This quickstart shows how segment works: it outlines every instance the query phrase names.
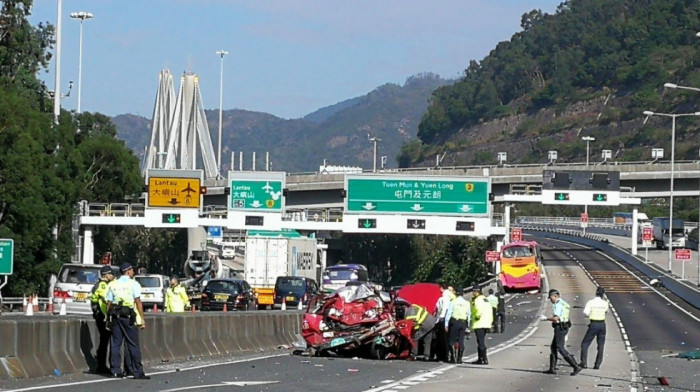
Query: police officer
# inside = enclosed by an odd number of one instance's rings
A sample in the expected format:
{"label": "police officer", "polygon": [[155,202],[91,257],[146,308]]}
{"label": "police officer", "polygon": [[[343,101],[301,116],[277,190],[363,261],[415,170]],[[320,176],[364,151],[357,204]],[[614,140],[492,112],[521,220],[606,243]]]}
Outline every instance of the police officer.
{"label": "police officer", "polygon": [[418,350],[421,340],[424,344],[424,357],[427,361],[430,357],[430,355],[432,340],[432,333],[437,323],[437,318],[429,313],[424,307],[414,304],[405,310],[405,319],[414,321],[414,334],[413,336],[414,344],[411,351],[411,359],[416,359],[418,354]]}
{"label": "police officer", "polygon": [[117,280],[112,281],[109,285],[106,297],[108,304],[108,314],[112,318],[111,356],[111,373],[113,378],[120,378],[124,376],[120,368],[122,343],[126,340],[126,355],[130,355],[133,368],[134,378],[143,380],[151,378],[143,373],[137,324],[142,330],[146,327],[141,299],[141,285],[133,279],[134,271],[130,263],[123,263],[120,267],[122,276]]}
{"label": "police officer", "polygon": [[488,293],[489,293],[487,299],[490,304],[492,308],[492,316],[493,324],[491,327],[491,332],[493,333],[497,332],[497,328],[496,321],[497,317],[498,299],[494,294],[494,290],[493,289],[489,289]]}
{"label": "police officer", "polygon": [[170,285],[166,290],[165,295],[165,308],[166,312],[184,312],[186,308],[190,308],[190,302],[186,290],[179,282],[179,278],[176,276],[171,276]]}
{"label": "police officer", "polygon": [[493,309],[491,305],[484,295],[482,294],[481,289],[478,285],[472,286],[472,302],[471,306],[472,316],[471,314],[472,329],[476,336],[478,352],[478,359],[472,362],[472,364],[483,365],[488,365],[487,350],[485,343],[485,334],[491,329],[493,322]]}
{"label": "police officer", "polygon": [[602,362],[605,342],[606,332],[605,318],[606,314],[609,309],[609,302],[604,299],[605,289],[599,286],[596,291],[596,297],[588,301],[585,306],[583,313],[589,318],[590,322],[586,333],[581,343],[581,363],[578,365],[582,368],[587,368],[587,357],[589,346],[595,336],[597,343],[597,354],[595,362],[594,369],[599,369]]}
{"label": "police officer", "polygon": [[450,363],[455,363],[461,364],[464,350],[464,340],[467,327],[467,323],[468,315],[471,311],[471,307],[469,303],[463,296],[463,289],[457,288],[457,298],[450,303],[444,323],[445,332],[449,331],[450,353],[449,352]]}
{"label": "police officer", "polygon": [[107,319],[107,302],[106,297],[108,284],[114,279],[114,275],[110,266],[106,265],[100,269],[101,279],[92,287],[91,304],[93,315],[99,334],[99,343],[96,352],[96,358],[97,366],[95,372],[99,374],[110,374],[110,369],[107,365],[107,359],[110,336],[110,332],[107,328],[106,317]]}
{"label": "police officer", "polygon": [[571,375],[575,376],[582,370],[575,361],[572,355],[568,353],[565,347],[565,338],[571,326],[570,317],[570,305],[560,297],[560,293],[555,289],[551,289],[548,294],[549,299],[553,305],[553,313],[551,317],[540,315],[541,321],[551,321],[554,332],[554,336],[550,348],[550,368],[543,373],[550,374],[556,374],[557,359],[557,352],[561,354],[566,361],[574,369]]}

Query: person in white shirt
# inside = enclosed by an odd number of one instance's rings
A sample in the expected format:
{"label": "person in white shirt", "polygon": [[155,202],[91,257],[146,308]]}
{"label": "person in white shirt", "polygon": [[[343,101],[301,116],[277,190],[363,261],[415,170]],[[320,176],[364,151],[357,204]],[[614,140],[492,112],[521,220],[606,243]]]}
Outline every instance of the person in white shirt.
{"label": "person in white shirt", "polygon": [[[445,324],[444,323],[449,306],[452,301],[456,297],[445,285],[441,285],[442,296],[437,300],[435,315],[437,317],[439,325]],[[450,344],[448,336],[442,328],[436,328],[435,331],[436,336],[435,337],[438,345],[438,349],[433,351],[438,360],[447,362]],[[433,360],[433,358],[429,358],[429,360]]]}
{"label": "person in white shirt", "polygon": [[579,366],[583,368],[587,368],[587,356],[589,347],[595,336],[597,343],[597,352],[594,369],[599,369],[602,364],[606,333],[605,317],[609,309],[609,302],[603,298],[606,291],[602,287],[598,287],[596,291],[596,297],[588,301],[585,306],[583,313],[589,318],[590,322],[588,329],[581,343],[581,361]]}

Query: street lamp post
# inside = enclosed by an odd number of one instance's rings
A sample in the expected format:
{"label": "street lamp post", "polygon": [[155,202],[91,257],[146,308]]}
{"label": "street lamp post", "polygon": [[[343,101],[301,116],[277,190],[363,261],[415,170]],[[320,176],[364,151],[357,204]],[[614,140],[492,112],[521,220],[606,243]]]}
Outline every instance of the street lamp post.
{"label": "street lamp post", "polygon": [[[595,141],[595,137],[588,136],[584,136],[583,135],[582,140],[586,141],[586,167],[588,170],[589,164],[589,156],[590,156],[589,152],[590,142]],[[584,204],[584,212],[587,216],[588,213],[587,208],[587,204],[588,203]],[[582,229],[584,235],[586,233],[586,229],[585,225]]]}
{"label": "street lamp post", "polygon": [[676,118],[681,117],[696,116],[700,116],[700,112],[675,114],[661,113],[649,111],[644,111],[643,114],[647,116],[653,116],[670,117],[672,120],[671,159],[670,163],[671,167],[670,172],[670,184],[669,207],[669,243],[667,244],[668,248],[668,271],[672,273],[672,262],[673,258],[672,245],[673,223],[673,202],[674,180],[675,149],[675,138]]}
{"label": "street lamp post", "polygon": [[373,172],[376,172],[377,168],[377,143],[382,140],[381,139],[376,137],[372,137],[368,140],[371,142],[373,142],[374,149],[373,160]]}
{"label": "street lamp post", "polygon": [[220,56],[220,94],[219,105],[218,132],[218,146],[217,163],[220,173],[221,169],[221,160],[222,138],[222,123],[223,89],[223,68],[224,56],[230,52],[223,50],[219,50],[215,53]]}
{"label": "street lamp post", "polygon": [[82,78],[82,58],[83,36],[83,22],[88,19],[93,19],[93,14],[89,12],[82,11],[78,12],[73,12],[69,15],[73,19],[80,19],[79,48],[79,67],[78,86],[77,109],[77,113],[81,113],[81,100]]}

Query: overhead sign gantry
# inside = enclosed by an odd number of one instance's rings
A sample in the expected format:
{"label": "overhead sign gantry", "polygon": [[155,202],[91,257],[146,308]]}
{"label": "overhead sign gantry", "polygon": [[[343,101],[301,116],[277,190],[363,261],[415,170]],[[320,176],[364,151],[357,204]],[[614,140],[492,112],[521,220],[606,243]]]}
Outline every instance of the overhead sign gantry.
{"label": "overhead sign gantry", "polygon": [[199,213],[202,202],[202,197],[206,192],[206,188],[201,186],[203,175],[203,170],[182,170],[148,169],[146,173],[146,190],[145,227],[187,227],[191,228],[199,226]]}
{"label": "overhead sign gantry", "polygon": [[230,171],[228,175],[228,186],[229,190],[228,203],[228,227],[243,229],[255,229],[280,230],[285,204],[285,190],[284,192],[286,172],[240,172]]}

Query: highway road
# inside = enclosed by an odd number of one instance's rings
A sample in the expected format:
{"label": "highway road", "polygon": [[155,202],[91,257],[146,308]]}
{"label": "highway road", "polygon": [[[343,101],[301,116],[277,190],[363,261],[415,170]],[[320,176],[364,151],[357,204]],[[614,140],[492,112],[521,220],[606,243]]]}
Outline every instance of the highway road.
{"label": "highway road", "polygon": [[663,288],[653,288],[648,285],[648,280],[633,270],[599,253],[575,245],[553,240],[547,240],[543,242],[553,247],[559,252],[563,252],[582,266],[607,292],[608,298],[615,307],[628,335],[629,341],[638,359],[641,377],[647,385],[659,385],[658,377],[666,377],[672,388],[658,390],[700,391],[700,367],[697,363],[674,357],[677,353],[694,350],[700,350],[700,310],[692,307]]}
{"label": "highway road", "polygon": [[[247,356],[214,360],[198,358],[182,363],[168,363],[147,367],[146,372],[152,376],[150,381],[124,380],[115,380],[89,374],[74,374],[39,379],[0,381],[0,391],[12,390],[23,391],[93,391],[100,387],[111,390],[172,391],[206,390],[211,391],[275,391],[286,392],[315,390],[331,392],[366,391],[391,385],[399,380],[414,377],[421,379],[424,374],[438,377],[430,372],[442,368],[444,364],[433,362],[384,361],[346,358],[311,358],[294,355],[288,350],[260,353],[255,356]],[[516,338],[533,320],[538,313],[542,301],[539,295],[516,294],[507,297],[507,324],[505,333],[489,335],[488,345],[493,347]],[[467,340],[465,356],[475,356],[475,340]]]}

